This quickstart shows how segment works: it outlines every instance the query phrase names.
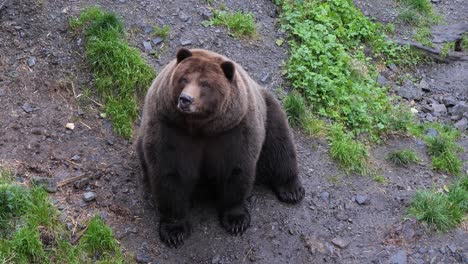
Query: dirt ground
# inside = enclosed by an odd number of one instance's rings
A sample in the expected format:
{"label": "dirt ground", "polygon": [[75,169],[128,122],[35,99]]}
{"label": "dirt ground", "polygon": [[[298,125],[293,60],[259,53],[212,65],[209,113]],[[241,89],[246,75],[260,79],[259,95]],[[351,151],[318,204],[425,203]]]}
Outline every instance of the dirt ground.
{"label": "dirt ground", "polygon": [[[134,253],[140,262],[167,263],[468,263],[468,228],[465,224],[449,233],[435,233],[410,219],[404,218],[407,205],[416,188],[438,186],[450,182],[453,177],[431,171],[423,142],[410,138],[398,137],[389,139],[384,145],[376,146],[372,152],[373,162],[387,180],[383,185],[368,177],[345,175],[329,157],[327,143],[322,139],[307,138],[295,131],[295,137],[300,163],[300,175],[306,189],[306,197],[299,205],[291,206],[280,203],[270,191],[258,185],[249,200],[253,223],[243,236],[231,237],[220,226],[214,208],[206,204],[196,204],[192,211],[194,232],[180,249],[170,249],[160,243],[157,231],[157,213],[140,183],[140,172],[131,141],[114,136],[110,122],[100,117],[101,109],[97,98],[89,99],[82,95],[86,88],[92,87],[92,78],[86,65],[82,35],[69,30],[67,20],[95,1],[29,0],[1,0],[0,8],[0,163],[15,172],[19,181],[29,180],[33,176],[53,177],[59,181],[82,176],[79,180],[63,186],[52,195],[61,211],[61,218],[73,232],[79,231],[84,221],[94,214],[100,214],[113,228],[123,248]],[[281,74],[281,65],[288,55],[286,46],[278,47],[274,41],[283,35],[277,25],[277,9],[271,1],[223,1],[229,9],[253,11],[259,26],[259,37],[254,40],[237,40],[227,35],[223,28],[205,28],[200,23],[209,15],[207,2],[200,0],[172,1],[152,0],[103,0],[99,5],[121,15],[126,24],[131,45],[141,49],[148,61],[158,70],[173,57],[177,48],[190,42],[186,47],[210,49],[226,55],[244,66],[255,80],[272,90],[284,84]],[[432,91],[427,97],[451,94],[461,101],[468,98],[468,68],[464,62],[423,67],[414,75],[429,79]],[[396,168],[385,160],[386,152],[403,147],[412,147],[423,159],[422,163],[406,168]],[[370,1],[355,1],[364,13],[386,22],[394,21],[396,8],[386,1]],[[447,22],[468,22],[466,1],[442,1],[434,7],[448,17]],[[145,30],[152,25],[170,25],[171,38],[163,44],[153,45],[152,49],[158,56],[144,53],[143,42],[154,38]],[[462,155],[466,171],[468,167],[468,139],[465,131],[460,143],[466,149]],[[91,190],[98,196],[94,202],[84,202],[82,194]],[[70,122],[75,124],[75,130],[66,130],[65,125]]]}

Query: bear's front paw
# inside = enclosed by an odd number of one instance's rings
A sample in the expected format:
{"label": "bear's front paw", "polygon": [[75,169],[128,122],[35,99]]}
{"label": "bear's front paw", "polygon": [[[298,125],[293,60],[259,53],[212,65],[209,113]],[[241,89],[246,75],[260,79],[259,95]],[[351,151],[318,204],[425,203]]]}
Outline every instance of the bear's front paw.
{"label": "bear's front paw", "polygon": [[230,234],[235,235],[239,235],[243,234],[245,230],[249,227],[250,223],[250,215],[248,211],[245,207],[238,207],[224,211],[221,215],[221,224]]}
{"label": "bear's front paw", "polygon": [[305,189],[302,187],[300,183],[294,183],[296,184],[292,184],[284,186],[277,187],[275,191],[277,196],[280,201],[287,203],[293,204],[297,203],[302,200],[305,194]]}
{"label": "bear's front paw", "polygon": [[167,222],[160,222],[159,232],[161,241],[170,247],[176,248],[180,246],[184,243],[184,239],[188,237],[191,233],[191,229],[190,225],[188,221],[184,220],[185,221]]}

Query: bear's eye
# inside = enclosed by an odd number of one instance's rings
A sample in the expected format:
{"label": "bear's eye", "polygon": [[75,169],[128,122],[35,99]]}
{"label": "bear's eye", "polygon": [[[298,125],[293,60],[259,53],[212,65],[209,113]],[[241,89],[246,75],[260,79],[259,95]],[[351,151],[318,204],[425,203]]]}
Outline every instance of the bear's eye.
{"label": "bear's eye", "polygon": [[188,82],[189,81],[185,78],[183,78],[180,80],[180,84],[182,85],[186,85]]}

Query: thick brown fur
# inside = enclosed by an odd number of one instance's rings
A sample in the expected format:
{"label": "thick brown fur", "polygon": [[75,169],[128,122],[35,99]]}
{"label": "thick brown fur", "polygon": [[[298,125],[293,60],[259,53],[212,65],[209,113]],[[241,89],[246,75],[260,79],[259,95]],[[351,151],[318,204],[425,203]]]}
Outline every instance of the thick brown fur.
{"label": "thick brown fur", "polygon": [[[277,99],[253,81],[240,65],[219,54],[209,51],[197,49],[189,50],[180,48],[176,58],[163,69],[150,87],[145,100],[142,123],[136,146],[144,177],[156,199],[160,216],[160,236],[162,241],[170,246],[178,247],[191,232],[188,213],[195,188],[202,182],[207,182],[214,186],[221,224],[231,234],[242,234],[250,224],[250,215],[245,204],[245,199],[249,195],[257,176],[268,183],[281,201],[292,203],[299,202],[305,195],[298,176],[296,153],[287,119]],[[189,93],[190,106],[197,110],[189,113],[180,107],[182,94]]]}

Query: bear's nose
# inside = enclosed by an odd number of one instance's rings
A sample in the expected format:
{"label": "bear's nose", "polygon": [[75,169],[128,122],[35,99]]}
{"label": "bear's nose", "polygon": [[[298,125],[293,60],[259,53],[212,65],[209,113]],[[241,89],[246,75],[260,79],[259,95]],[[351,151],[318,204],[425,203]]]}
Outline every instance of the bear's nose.
{"label": "bear's nose", "polygon": [[182,107],[186,107],[192,104],[193,100],[194,99],[190,96],[186,94],[182,93],[179,97],[179,103]]}

